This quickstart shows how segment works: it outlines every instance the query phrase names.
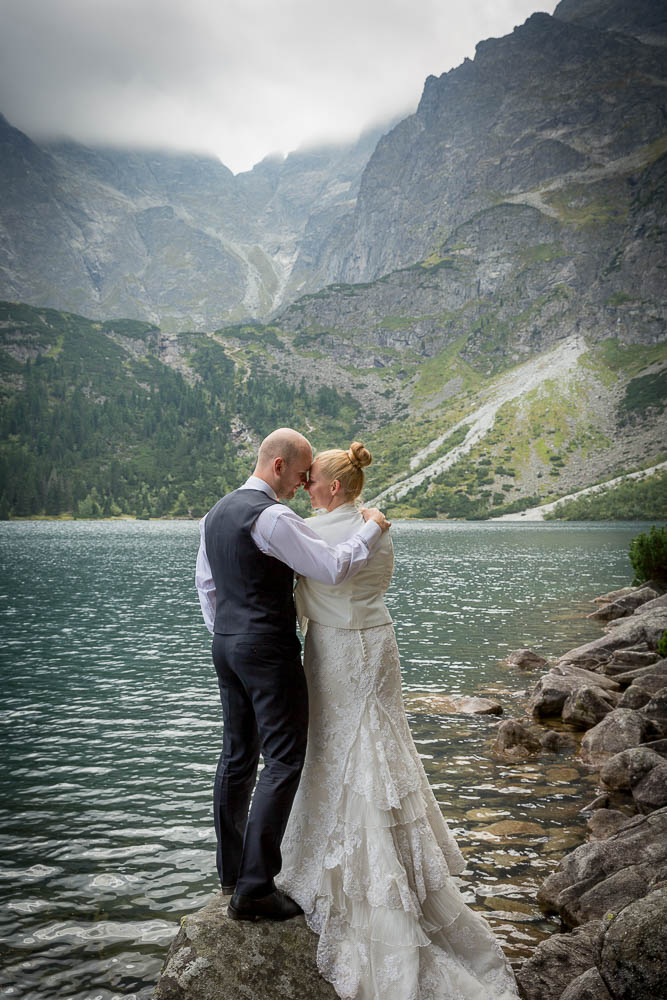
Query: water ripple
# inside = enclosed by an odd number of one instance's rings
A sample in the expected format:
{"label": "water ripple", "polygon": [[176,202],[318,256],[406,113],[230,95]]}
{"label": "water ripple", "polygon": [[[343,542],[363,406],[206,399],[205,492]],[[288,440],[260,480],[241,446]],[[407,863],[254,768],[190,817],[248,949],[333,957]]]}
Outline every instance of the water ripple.
{"label": "water ripple", "polygon": [[[3,699],[0,831],[0,932],[7,943],[0,990],[16,1000],[40,998],[147,1000],[180,915],[201,907],[216,889],[211,804],[212,782],[221,742],[221,717],[209,643],[192,582],[199,527],[193,522],[12,522],[0,524],[0,610]],[[496,691],[510,713],[520,710],[528,679],[498,666],[508,649],[526,645],[553,656],[599,630],[581,618],[593,593],[628,582],[627,546],[638,526],[399,523],[393,528],[398,568],[388,598],[401,650],[406,689],[466,694]],[[489,751],[498,719],[411,714],[409,719],[435,793],[468,861],[461,883],[467,899],[485,914],[512,955],[518,958],[557,926],[534,907],[534,889],[585,829],[577,810],[592,794],[591,776],[574,767],[558,769],[553,756],[513,767],[493,759]],[[519,824],[502,833],[501,822]]]}

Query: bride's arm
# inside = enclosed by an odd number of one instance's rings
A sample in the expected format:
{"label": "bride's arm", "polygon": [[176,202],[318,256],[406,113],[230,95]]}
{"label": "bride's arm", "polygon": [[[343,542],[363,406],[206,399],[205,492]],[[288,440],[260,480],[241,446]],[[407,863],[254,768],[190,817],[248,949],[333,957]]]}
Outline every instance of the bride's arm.
{"label": "bride's arm", "polygon": [[384,530],[375,517],[362,526],[358,532],[339,544],[331,546],[312,530],[300,516],[282,505],[277,505],[262,512],[252,529],[252,537],[262,552],[280,559],[301,575],[329,584],[336,584],[356,574],[368,561],[375,543]]}

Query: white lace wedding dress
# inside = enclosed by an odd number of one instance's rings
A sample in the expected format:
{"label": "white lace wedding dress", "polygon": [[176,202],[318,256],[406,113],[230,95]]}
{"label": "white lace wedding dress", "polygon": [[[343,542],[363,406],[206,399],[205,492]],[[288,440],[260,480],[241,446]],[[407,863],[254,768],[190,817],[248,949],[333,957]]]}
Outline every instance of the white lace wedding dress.
{"label": "white lace wedding dress", "polygon": [[[402,701],[399,656],[392,624],[359,629],[337,627],[308,621],[304,661],[309,687],[310,715],[308,746],[303,774],[282,845],[283,867],[276,883],[302,905],[308,925],[318,934],[318,969],[344,1000],[517,1000],[514,977],[488,923],[466,905],[452,876],[461,872],[466,864],[445,822],[428,782],[409,730]],[[309,523],[326,537],[325,524],[318,519]],[[300,612],[308,609],[308,596],[302,596]],[[335,603],[338,588],[329,588]],[[341,530],[328,534],[335,541]]]}

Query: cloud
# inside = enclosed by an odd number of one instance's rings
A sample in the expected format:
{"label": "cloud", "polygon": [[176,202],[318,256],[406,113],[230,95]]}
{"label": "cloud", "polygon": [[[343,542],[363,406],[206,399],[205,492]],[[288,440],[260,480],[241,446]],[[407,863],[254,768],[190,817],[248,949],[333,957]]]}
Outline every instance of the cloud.
{"label": "cloud", "polygon": [[505,34],[536,10],[553,11],[556,0],[470,0],[465,6],[453,0],[324,0],[150,0],[3,0],[3,26],[0,41],[0,109],[11,122],[34,136],[69,136],[88,143],[215,153],[233,170],[247,169],[269,152],[354,137],[366,126],[416,108],[426,75],[439,75],[473,54],[477,40]]}

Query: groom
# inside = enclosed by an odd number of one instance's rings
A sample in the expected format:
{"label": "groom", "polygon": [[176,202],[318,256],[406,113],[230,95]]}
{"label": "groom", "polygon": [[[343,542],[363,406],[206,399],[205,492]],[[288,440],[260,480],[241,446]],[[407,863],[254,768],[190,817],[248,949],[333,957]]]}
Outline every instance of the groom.
{"label": "groom", "polygon": [[[293,598],[294,572],[333,585],[351,577],[367,563],[375,542],[390,524],[378,509],[361,510],[366,523],[358,533],[333,548],[315,534],[298,515],[278,500],[290,500],[306,481],[313,458],[309,440],[291,428],[280,428],[265,438],[260,447],[255,470],[242,487],[222,498],[200,521],[200,546],[197,559],[196,582],[205,623],[213,635],[212,655],[218,679],[224,721],[223,746],[216,773],[214,793],[214,815],[217,840],[217,866],[223,892],[233,892],[227,911],[231,919],[287,919],[302,912],[297,903],[275,887],[274,878],[282,866],[280,846],[305,758],[308,718],[307,688],[301,660]],[[265,762],[249,810],[260,752]]]}

